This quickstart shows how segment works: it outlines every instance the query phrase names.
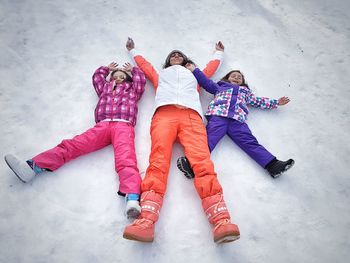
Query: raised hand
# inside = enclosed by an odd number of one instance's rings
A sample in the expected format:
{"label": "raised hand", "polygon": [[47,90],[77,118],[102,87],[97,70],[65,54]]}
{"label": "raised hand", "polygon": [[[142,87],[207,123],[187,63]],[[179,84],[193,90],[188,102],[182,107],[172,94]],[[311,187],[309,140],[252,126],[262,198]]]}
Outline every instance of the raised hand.
{"label": "raised hand", "polygon": [[289,103],[290,99],[289,98],[284,96],[284,97],[279,98],[278,101],[278,105],[281,106],[286,104]]}
{"label": "raised hand", "polygon": [[117,70],[118,64],[115,62],[110,63],[107,67],[110,69],[108,70],[112,71]]}
{"label": "raised hand", "polygon": [[219,51],[224,51],[224,46],[220,40],[217,44],[216,42],[215,49]]}
{"label": "raised hand", "polygon": [[131,71],[133,67],[133,65],[127,62],[127,64],[126,62],[123,66],[123,69],[127,72],[131,72]]}
{"label": "raised hand", "polygon": [[186,68],[192,72],[194,71],[195,67],[195,65],[191,63],[187,63],[185,66]]}
{"label": "raised hand", "polygon": [[129,51],[135,48],[135,44],[132,38],[128,37],[128,39],[126,43],[126,47],[128,51]]}

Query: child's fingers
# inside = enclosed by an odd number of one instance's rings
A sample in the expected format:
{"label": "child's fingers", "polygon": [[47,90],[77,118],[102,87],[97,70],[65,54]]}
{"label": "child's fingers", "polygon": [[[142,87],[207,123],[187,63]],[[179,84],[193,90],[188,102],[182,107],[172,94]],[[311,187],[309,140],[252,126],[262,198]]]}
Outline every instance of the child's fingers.
{"label": "child's fingers", "polygon": [[278,101],[279,105],[284,105],[290,102],[290,99],[287,97],[281,97]]}
{"label": "child's fingers", "polygon": [[113,62],[111,63],[107,66],[111,69],[115,69],[118,65],[117,63]]}
{"label": "child's fingers", "polygon": [[133,70],[132,69],[132,65],[128,62],[126,62],[123,66],[124,70],[129,71]]}
{"label": "child's fingers", "polygon": [[185,69],[186,68],[191,71],[193,71],[195,67],[194,66],[192,63],[188,63],[185,65]]}

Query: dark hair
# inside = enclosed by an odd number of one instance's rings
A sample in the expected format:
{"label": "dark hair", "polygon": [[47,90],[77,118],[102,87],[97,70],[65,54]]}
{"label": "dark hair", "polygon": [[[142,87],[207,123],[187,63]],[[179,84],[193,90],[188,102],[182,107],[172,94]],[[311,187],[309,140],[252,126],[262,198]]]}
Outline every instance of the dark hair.
{"label": "dark hair", "polygon": [[119,69],[113,71],[112,70],[111,75],[112,80],[113,78],[114,73],[119,72],[117,71],[123,72],[126,76],[126,77],[124,81],[132,82],[132,78],[126,71]]}
{"label": "dark hair", "polygon": [[177,53],[179,53],[183,58],[184,59],[181,65],[181,66],[185,66],[188,63],[194,64],[196,67],[196,64],[182,52],[178,50],[174,50],[170,52],[167,57],[163,66],[163,70],[164,69],[171,66],[170,63],[170,59],[172,55],[172,54]]}
{"label": "dark hair", "polygon": [[241,74],[242,78],[242,82],[241,86],[249,87],[247,86],[249,85],[245,82],[245,78],[243,74],[240,70],[232,70],[226,74],[221,80],[221,81],[228,82],[230,81],[228,80],[229,76],[233,73],[236,72],[240,74]]}

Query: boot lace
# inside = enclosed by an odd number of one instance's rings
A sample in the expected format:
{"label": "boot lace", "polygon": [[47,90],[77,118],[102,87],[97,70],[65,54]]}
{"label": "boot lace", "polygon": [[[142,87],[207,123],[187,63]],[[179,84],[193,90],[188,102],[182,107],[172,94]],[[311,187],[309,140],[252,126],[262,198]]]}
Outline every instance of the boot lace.
{"label": "boot lace", "polygon": [[[137,226],[143,229],[146,229],[152,226],[155,223],[151,220],[146,218],[142,218],[141,216],[133,222],[132,225]],[[147,195],[152,192],[154,192],[155,191],[151,190],[144,193],[146,194],[142,195],[141,196],[140,203],[146,199]]]}
{"label": "boot lace", "polygon": [[154,192],[156,191],[153,190],[148,190],[150,191],[146,191],[144,196],[141,195],[141,197],[140,202],[141,202],[146,198],[149,193]]}
{"label": "boot lace", "polygon": [[218,207],[223,200],[223,196],[224,195],[220,194],[220,199],[215,205],[214,211],[218,211]]}
{"label": "boot lace", "polygon": [[133,225],[137,226],[141,228],[146,229],[150,227],[154,222],[151,220],[144,218],[139,218],[141,219],[136,219],[133,223]]}
{"label": "boot lace", "polygon": [[218,228],[222,226],[230,223],[230,220],[228,219],[224,219],[220,220],[216,225],[215,223],[214,232],[218,229]]}

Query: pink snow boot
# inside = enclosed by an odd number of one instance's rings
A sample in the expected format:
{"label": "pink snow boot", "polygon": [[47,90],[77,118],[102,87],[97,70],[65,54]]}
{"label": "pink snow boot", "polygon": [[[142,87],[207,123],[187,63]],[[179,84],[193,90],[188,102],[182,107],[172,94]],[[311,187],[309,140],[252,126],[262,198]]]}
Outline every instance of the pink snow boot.
{"label": "pink snow boot", "polygon": [[236,240],[240,238],[240,233],[237,225],[231,223],[230,219],[230,215],[228,211],[225,203],[223,199],[223,194],[218,194],[216,195],[210,196],[202,200],[202,205],[210,223],[213,225],[213,232],[214,242],[218,244],[223,243],[231,242]]}
{"label": "pink snow boot", "polygon": [[132,224],[127,226],[124,231],[123,237],[130,240],[134,240],[144,242],[153,242],[154,238],[154,224],[158,219],[161,206],[162,206],[163,198],[161,195],[152,191],[142,192],[140,203],[141,207],[141,213],[139,217]]}

